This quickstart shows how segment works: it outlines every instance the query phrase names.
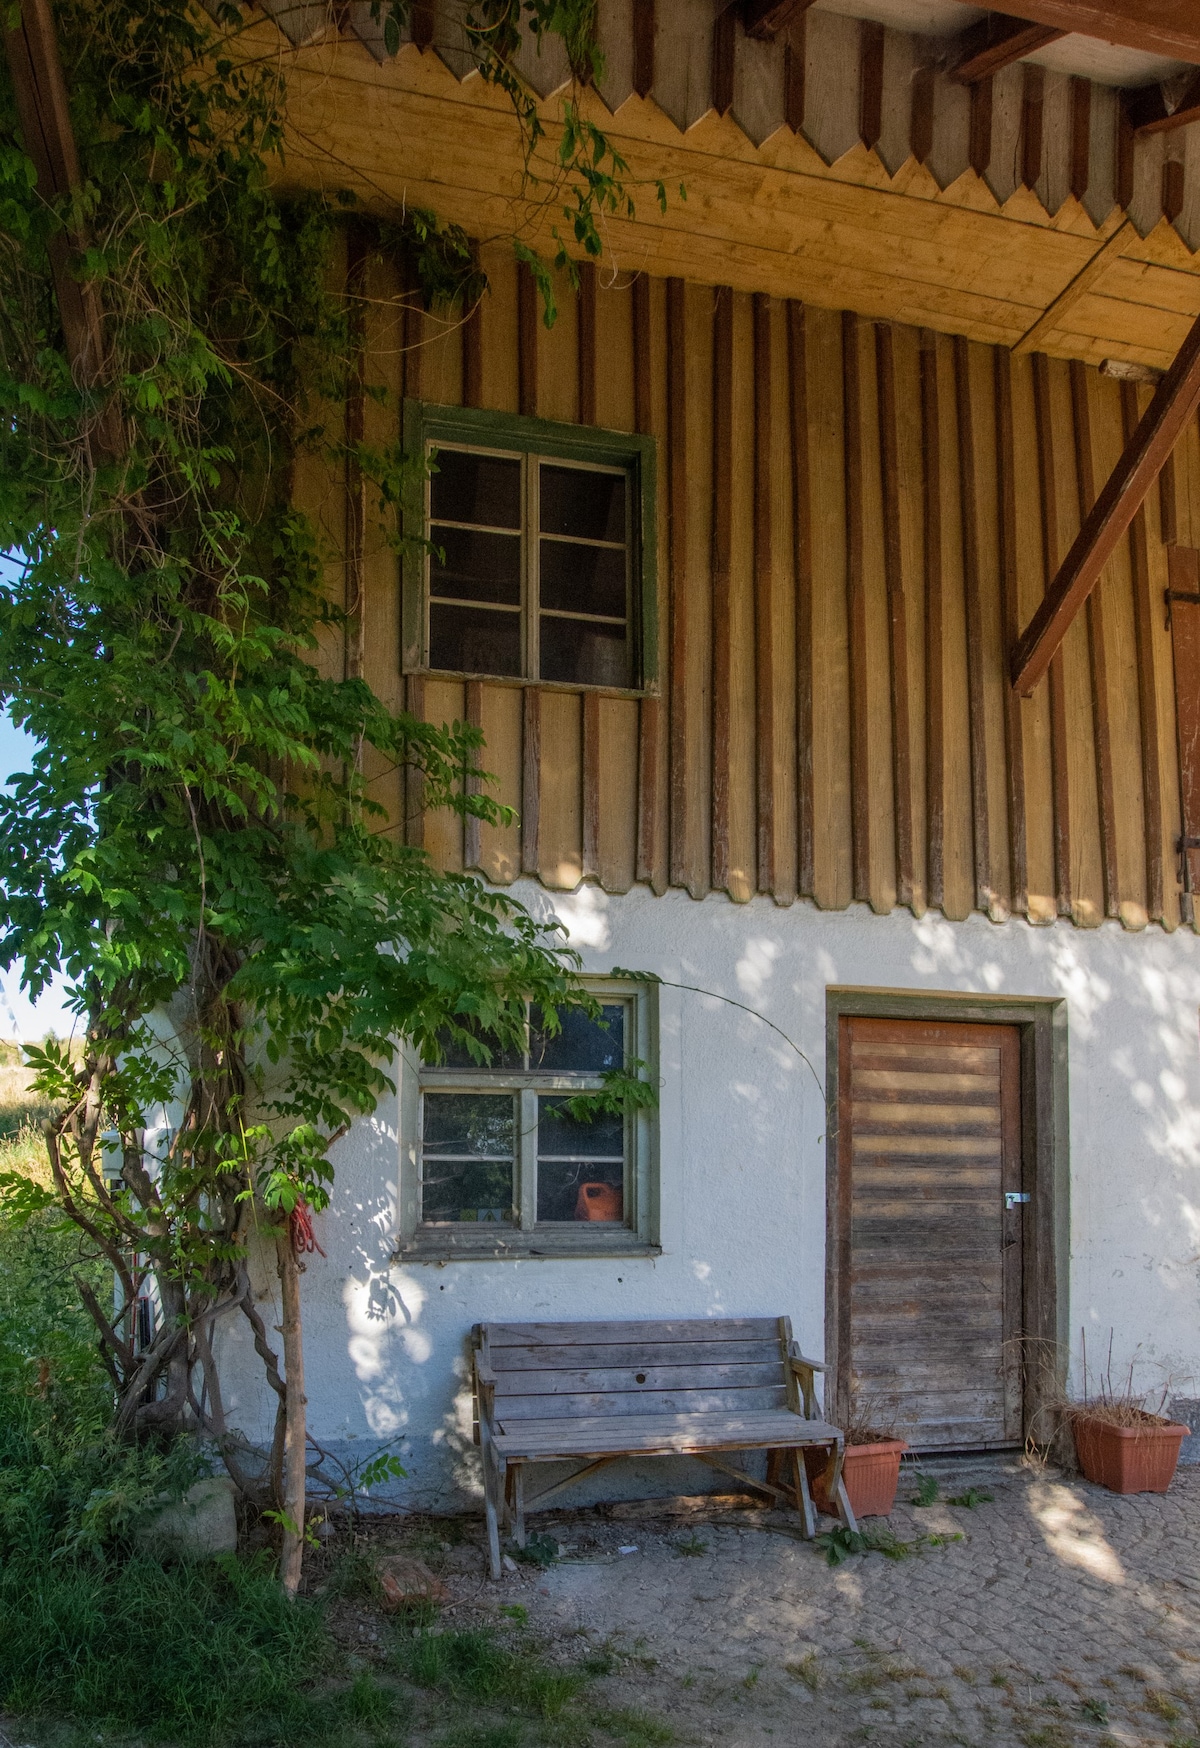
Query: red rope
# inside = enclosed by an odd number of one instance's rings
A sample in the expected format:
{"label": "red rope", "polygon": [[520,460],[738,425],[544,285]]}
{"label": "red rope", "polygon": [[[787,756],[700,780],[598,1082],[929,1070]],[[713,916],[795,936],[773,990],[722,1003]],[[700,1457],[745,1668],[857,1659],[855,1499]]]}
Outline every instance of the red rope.
{"label": "red rope", "polygon": [[290,1226],[293,1245],[297,1256],[319,1252],[324,1258],[326,1254],[316,1239],[313,1228],[311,1213],[305,1200],[302,1198],[297,1201],[290,1215]]}

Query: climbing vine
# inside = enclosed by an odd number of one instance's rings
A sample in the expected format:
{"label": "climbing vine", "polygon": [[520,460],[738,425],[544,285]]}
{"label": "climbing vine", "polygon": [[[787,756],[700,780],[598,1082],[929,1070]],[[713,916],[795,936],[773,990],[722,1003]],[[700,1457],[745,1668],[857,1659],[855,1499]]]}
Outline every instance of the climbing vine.
{"label": "climbing vine", "polygon": [[[30,1051],[38,1086],[59,1112],[46,1129],[50,1182],[11,1175],[0,1187],[12,1213],[50,1206],[113,1266],[120,1288],[116,1311],[79,1280],[114,1388],[118,1430],[143,1437],[191,1425],[217,1440],[235,1477],[284,1527],[284,1578],[294,1589],[302,1546],[305,1454],[296,1240],[331,1193],[331,1144],[384,1096],[396,1036],[434,1054],[450,1039],[516,1041],[531,999],[551,1024],[562,1003],[587,1002],[562,936],[471,876],[440,873],[394,822],[411,777],[425,801],[502,824],[511,816],[488,795],[479,733],[461,724],[434,727],[387,706],[361,678],[329,663],[349,620],[325,586],[328,547],[292,502],[293,468],[307,451],[367,472],[375,512],[402,546],[393,511],[416,459],[345,443],[326,416],[360,382],[355,317],[334,272],[348,222],[376,253],[405,257],[427,302],[477,299],[485,285],[465,235],[421,211],[367,230],[348,196],[279,197],[270,176],[285,139],[286,78],[229,50],[244,17],[225,3],[214,21],[182,0],[60,0],[52,9],[80,175],[55,195],[41,185],[23,128],[18,58],[21,6],[6,6],[10,63],[0,75],[0,552],[0,698],[39,749],[0,800],[0,964],[18,963],[33,994],[62,974],[79,1020],[77,1041]],[[561,38],[578,85],[599,75],[592,0],[484,0],[468,24],[482,72],[509,95],[532,152],[547,127],[512,65],[522,32]],[[620,155],[580,113],[577,90],[564,101],[556,159],[578,246],[596,253],[603,214],[626,201]],[[262,1461],[225,1423],[218,1359],[222,1320],[244,1316],[278,1404],[274,1442]],[[251,1287],[254,1247],[273,1249],[282,1284],[283,1366]],[[65,311],[74,297],[91,316],[86,358]],[[152,1287],[160,1307],[155,1330],[139,1332],[136,1307]],[[382,9],[392,47],[408,8]]]}

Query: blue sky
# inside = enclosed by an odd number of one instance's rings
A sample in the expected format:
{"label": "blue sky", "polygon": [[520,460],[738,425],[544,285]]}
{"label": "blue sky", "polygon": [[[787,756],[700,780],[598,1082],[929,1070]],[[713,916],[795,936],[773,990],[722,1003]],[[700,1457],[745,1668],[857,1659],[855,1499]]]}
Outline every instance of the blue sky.
{"label": "blue sky", "polygon": [[[53,1030],[61,1036],[70,1032],[74,1018],[65,1007],[61,987],[56,987],[43,993],[35,1005],[21,988],[19,965],[0,973],[0,1037],[28,1042],[43,1038],[48,1030]],[[27,768],[34,741],[11,723],[6,713],[0,712],[0,783],[6,783],[10,775]]]}

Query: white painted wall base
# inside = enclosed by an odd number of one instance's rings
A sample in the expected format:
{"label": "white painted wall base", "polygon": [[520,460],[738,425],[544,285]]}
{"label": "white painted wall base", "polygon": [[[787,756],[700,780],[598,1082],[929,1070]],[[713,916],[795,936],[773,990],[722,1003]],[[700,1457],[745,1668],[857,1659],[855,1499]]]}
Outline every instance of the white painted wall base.
{"label": "white painted wall base", "polygon": [[[1087,1328],[1089,1369],[1104,1358],[1113,1329],[1113,1371],[1123,1380],[1132,1361],[1136,1386],[1184,1398],[1200,1397],[1200,941],[1193,933],[1025,925],[875,915],[860,905],[842,913],[670,894],[657,899],[643,888],[615,898],[589,886],[566,898],[526,884],[517,893],[534,912],[559,914],[591,973],[631,967],[734,998],[773,1020],[807,1056],[811,1067],[756,1018],[708,996],[667,987],[661,991],[661,1139],[662,1255],[654,1259],[497,1261],[391,1267],[399,1147],[394,1100],[337,1145],[335,1204],[317,1225],[328,1258],[312,1257],[304,1280],[307,1389],[312,1431],[347,1456],[398,1438],[410,1478],[398,1495],[424,1509],[449,1509],[479,1497],[467,1380],[466,1336],[475,1321],[789,1314],[806,1352],[823,1352],[825,1213],[825,992],[828,984],[1066,998],[1069,1013],[1072,1249],[1070,1283],[1073,1382],[1079,1386],[1080,1328]],[[245,1329],[229,1322],[224,1360],[231,1418],[261,1436],[272,1412]],[[584,1498],[645,1493],[661,1472],[663,1491],[696,1490],[700,1472],[610,1470]]]}

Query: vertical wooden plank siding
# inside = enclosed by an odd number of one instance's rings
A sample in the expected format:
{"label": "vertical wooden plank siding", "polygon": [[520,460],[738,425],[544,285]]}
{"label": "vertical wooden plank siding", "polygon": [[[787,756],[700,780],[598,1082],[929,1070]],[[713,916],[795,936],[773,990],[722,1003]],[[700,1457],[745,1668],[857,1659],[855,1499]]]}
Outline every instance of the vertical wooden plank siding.
{"label": "vertical wooden plank siding", "polygon": [[320,659],[436,724],[464,718],[485,737],[480,763],[519,818],[507,827],[422,811],[420,784],[363,749],[366,778],[407,836],[448,867],[469,867],[502,884],[524,874],[557,889],[590,879],[617,893],[634,884],[819,904],[989,914],[1175,926],[1179,754],[1170,638],[1161,609],[1169,556],[1200,545],[1200,427],[1189,427],[1038,693],[1019,702],[1006,684],[1004,661],[1137,417],[1144,394],[1083,367],[787,301],[638,275],[611,288],[587,266],[577,295],[559,283],[560,321],[545,331],[533,278],[496,245],[480,247],[491,289],[464,318],[427,315],[391,281],[395,270],[349,252],[343,270],[360,303],[362,374],[337,414],[351,443],[393,441],[392,414],[369,392],[376,384],[428,401],[640,432],[657,438],[659,590],[659,667],[640,696],[466,675],[400,673],[397,568],[352,460],[298,477],[297,493],[328,549],[327,590],[346,608],[346,632]]}
{"label": "vertical wooden plank siding", "polygon": [[[1055,890],[1059,915],[1072,915],[1071,825],[1067,751],[1067,725],[1063,653],[1060,649],[1051,664],[1049,683],[1054,829]],[[1043,557],[1043,589],[1048,588],[1058,566],[1062,550],[1059,537],[1057,475],[1050,403],[1049,362],[1043,354],[1035,354],[1032,361],[1038,449]]]}
{"label": "vertical wooden plank siding", "polygon": [[[1146,511],[1142,506],[1131,523],[1128,536],[1134,604],[1140,723],[1141,729],[1146,868],[1146,903],[1152,920],[1164,919],[1165,883],[1163,840],[1159,686],[1153,647],[1154,633],[1152,618],[1161,604],[1151,596]],[[1124,441],[1128,442],[1141,416],[1135,384],[1123,381],[1120,385]]]}
{"label": "vertical wooden plank siding", "polygon": [[901,525],[899,435],[892,331],[889,324],[879,323],[875,330],[880,429],[880,465],[884,530],[884,563],[888,605],[891,692],[896,886],[898,904],[913,906],[914,872],[907,614],[901,556]]}
{"label": "vertical wooden plank siding", "polygon": [[797,776],[797,888],[799,896],[812,896],[814,891],[813,744],[813,595],[808,396],[804,306],[791,300],[787,306],[790,433],[793,501],[793,558],[795,577],[796,745]]}
{"label": "vertical wooden plank siding", "polygon": [[[647,882],[656,894],[665,891],[669,880],[667,813],[668,712],[665,704],[670,682],[668,523],[669,517],[667,485],[660,462],[657,528],[646,532],[658,545],[660,671],[656,691],[641,699],[639,707],[637,880]],[[633,284],[634,413],[636,431],[660,438],[660,454],[665,444],[667,420],[665,323],[663,318],[664,286],[641,273]]]}
{"label": "vertical wooden plank siding", "polygon": [[577,400],[578,422],[585,425],[597,424],[597,269],[594,261],[587,260],[579,264],[577,368]]}
{"label": "vertical wooden plank siding", "polygon": [[922,440],[924,463],[923,500],[924,526],[926,757],[926,817],[927,896],[930,907],[941,909],[944,899],[945,735],[943,684],[944,644],[943,620],[941,443],[937,346],[933,335],[922,332],[920,352]]}
{"label": "vertical wooden plank siding", "polygon": [[1200,549],[1176,545],[1170,552],[1169,572],[1171,593],[1170,614],[1175,681],[1181,802],[1181,831],[1180,864],[1183,874],[1185,920],[1196,923],[1196,895],[1200,890]]}
{"label": "vertical wooden plank siding", "polygon": [[[1011,648],[1020,632],[1017,574],[1017,512],[1011,370],[1011,353],[999,347],[992,349],[995,385],[997,494],[999,501],[999,564],[1001,625],[1005,647]],[[1026,824],[1023,702],[1009,686],[1004,688],[1005,743],[1012,911],[1028,915],[1028,865]]]}
{"label": "vertical wooden plank siding", "polygon": [[712,636],[712,852],[711,881],[716,890],[730,890],[730,832],[732,716],[731,709],[731,602],[733,455],[734,295],[729,287],[719,287],[715,293],[713,349],[713,451]]}
{"label": "vertical wooden plank siding", "polygon": [[970,724],[970,750],[975,887],[975,908],[988,912],[992,901],[987,756],[983,664],[983,630],[980,573],[978,483],[976,474],[975,443],[969,347],[966,340],[957,336],[954,343],[955,378],[961,469],[963,579],[966,614],[966,661]]}
{"label": "vertical wooden plank siding", "polygon": [[867,686],[867,635],[864,566],[862,418],[858,317],[851,311],[842,315],[842,339],[846,544],[846,614],[849,633],[849,684],[852,832],[852,897],[861,901],[870,898],[871,818],[869,783],[869,728]]}
{"label": "vertical wooden plank siding", "polygon": [[776,757],[775,718],[775,657],[772,610],[775,587],[772,541],[772,402],[771,303],[765,295],[755,295],[753,306],[755,457],[754,494],[755,667],[757,838],[757,889],[762,892],[773,892],[777,884],[775,799]]}
{"label": "vertical wooden plank siding", "polygon": [[667,349],[668,427],[666,463],[666,485],[668,501],[669,599],[669,711],[670,801],[669,808],[670,878],[673,885],[687,885],[687,821],[688,706],[687,672],[690,607],[687,572],[686,285],[681,279],[670,279],[667,285]]}
{"label": "vertical wooden plank siding", "polygon": [[[1103,587],[1094,588],[1086,604],[1099,817],[1101,859],[1105,916],[1118,916],[1120,901],[1117,859],[1117,838],[1110,725],[1110,709]],[[1069,364],[1079,517],[1082,523],[1091,509],[1095,496],[1091,422],[1087,388],[1087,370],[1077,359]]]}

